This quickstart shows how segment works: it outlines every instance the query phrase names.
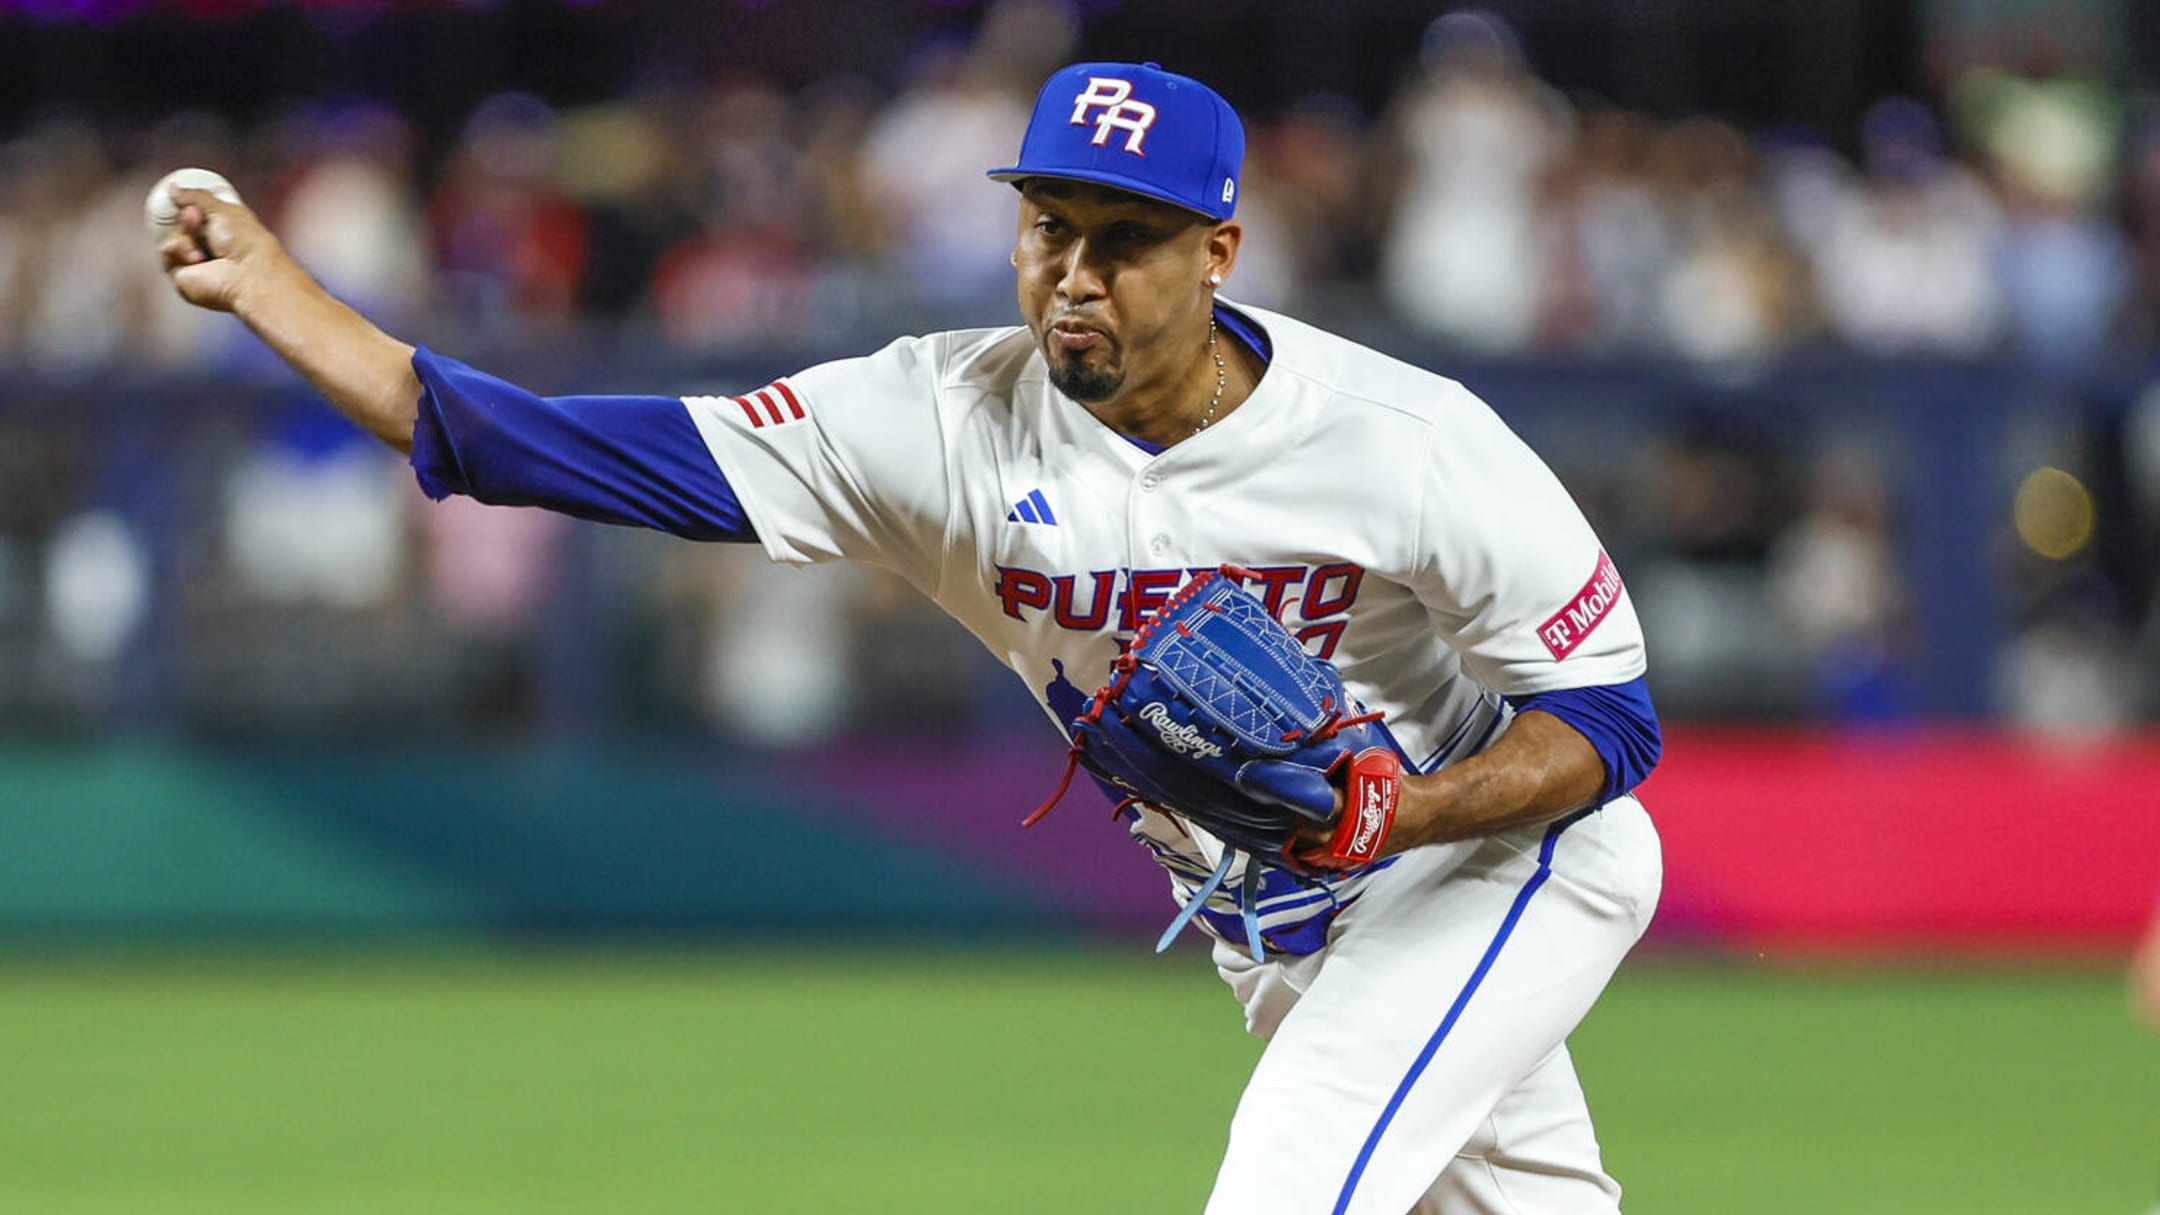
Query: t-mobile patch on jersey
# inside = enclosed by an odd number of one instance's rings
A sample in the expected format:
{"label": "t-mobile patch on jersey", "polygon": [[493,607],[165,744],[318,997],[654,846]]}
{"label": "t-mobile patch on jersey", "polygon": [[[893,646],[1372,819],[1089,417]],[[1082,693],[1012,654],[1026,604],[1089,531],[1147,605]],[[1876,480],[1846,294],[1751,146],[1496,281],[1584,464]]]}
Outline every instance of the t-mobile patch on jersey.
{"label": "t-mobile patch on jersey", "polygon": [[1608,554],[1601,550],[1598,562],[1590,579],[1573,600],[1544,623],[1539,630],[1539,637],[1556,660],[1566,659],[1610,612],[1623,590],[1622,582]]}

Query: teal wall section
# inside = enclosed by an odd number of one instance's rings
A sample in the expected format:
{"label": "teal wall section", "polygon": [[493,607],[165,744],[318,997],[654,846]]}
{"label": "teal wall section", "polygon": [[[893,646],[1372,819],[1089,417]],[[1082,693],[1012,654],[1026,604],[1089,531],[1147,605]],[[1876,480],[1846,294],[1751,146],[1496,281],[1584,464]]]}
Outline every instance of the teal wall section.
{"label": "teal wall section", "polygon": [[330,825],[294,806],[284,791],[235,764],[203,755],[152,746],[62,750],[0,749],[0,931],[12,936],[57,932],[284,930],[403,931],[479,922],[486,909],[475,893],[390,855],[352,846]]}
{"label": "teal wall section", "polygon": [[612,750],[380,751],[207,750],[132,745],[73,749],[0,747],[0,937],[15,943],[87,936],[645,932],[714,934],[768,928],[994,931],[1041,926],[1044,911],[1026,879],[1001,877],[854,819],[846,806],[758,778],[720,775],[709,758]]}

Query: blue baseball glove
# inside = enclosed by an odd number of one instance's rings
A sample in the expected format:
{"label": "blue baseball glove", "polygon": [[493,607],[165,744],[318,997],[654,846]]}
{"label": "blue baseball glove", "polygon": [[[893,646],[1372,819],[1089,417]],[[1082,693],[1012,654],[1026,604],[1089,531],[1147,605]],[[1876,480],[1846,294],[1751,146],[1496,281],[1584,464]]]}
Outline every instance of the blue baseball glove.
{"label": "blue baseball glove", "polygon": [[[1144,623],[1084,712],[1071,723],[1070,763],[1056,794],[1026,821],[1031,825],[1061,798],[1077,765],[1147,805],[1176,815],[1227,845],[1214,879],[1187,907],[1193,910],[1218,888],[1236,852],[1250,857],[1245,882],[1256,885],[1261,866],[1286,868],[1311,878],[1358,867],[1378,859],[1394,818],[1403,776],[1400,758],[1376,724],[1382,715],[1366,712],[1350,698],[1334,665],[1312,656],[1242,583],[1248,572],[1228,565],[1193,578]],[[1333,825],[1323,844],[1319,829]]]}

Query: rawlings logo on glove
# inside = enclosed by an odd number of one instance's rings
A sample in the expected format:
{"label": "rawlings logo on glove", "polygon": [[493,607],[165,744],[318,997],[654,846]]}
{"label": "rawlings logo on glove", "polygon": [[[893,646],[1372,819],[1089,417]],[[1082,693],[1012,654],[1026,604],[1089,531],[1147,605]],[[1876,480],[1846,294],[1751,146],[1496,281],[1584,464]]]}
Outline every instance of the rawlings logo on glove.
{"label": "rawlings logo on glove", "polygon": [[1140,710],[1139,715],[1142,720],[1155,727],[1158,737],[1164,746],[1179,755],[1207,758],[1220,757],[1223,753],[1222,747],[1207,741],[1198,727],[1188,724],[1181,725],[1174,722],[1167,707],[1159,702],[1150,702]]}
{"label": "rawlings logo on glove", "polygon": [[[1053,796],[1025,820],[1031,826],[1064,796],[1076,767],[1083,767],[1140,802],[1178,815],[1256,862],[1313,876],[1360,867],[1380,858],[1400,800],[1402,762],[1372,714],[1350,700],[1335,666],[1310,655],[1260,601],[1239,586],[1247,571],[1226,566],[1194,577],[1146,621],[1070,730],[1073,742],[1065,775]],[[1323,847],[1307,843],[1308,833],[1333,822],[1334,829]],[[1213,882],[1219,884],[1230,863],[1228,852]],[[1255,881],[1259,867],[1248,865],[1247,882]]]}
{"label": "rawlings logo on glove", "polygon": [[1350,758],[1350,795],[1345,803],[1344,824],[1328,844],[1328,854],[1357,865],[1367,865],[1380,855],[1380,843],[1387,840],[1387,830],[1395,825],[1395,803],[1402,798],[1402,763],[1392,750],[1368,750]]}

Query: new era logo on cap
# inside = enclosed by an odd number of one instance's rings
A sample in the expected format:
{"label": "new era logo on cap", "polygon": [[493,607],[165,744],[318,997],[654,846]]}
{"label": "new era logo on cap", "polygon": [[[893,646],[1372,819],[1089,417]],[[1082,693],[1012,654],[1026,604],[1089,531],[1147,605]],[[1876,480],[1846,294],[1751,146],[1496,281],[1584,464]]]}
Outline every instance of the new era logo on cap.
{"label": "new era logo on cap", "polygon": [[1067,67],[1052,75],[1039,95],[1016,165],[988,173],[992,179],[1018,183],[1029,177],[1051,177],[1092,182],[1172,203],[1219,221],[1235,212],[1236,182],[1245,148],[1243,126],[1227,101],[1199,81],[1165,71],[1155,64],[1086,63]]}

